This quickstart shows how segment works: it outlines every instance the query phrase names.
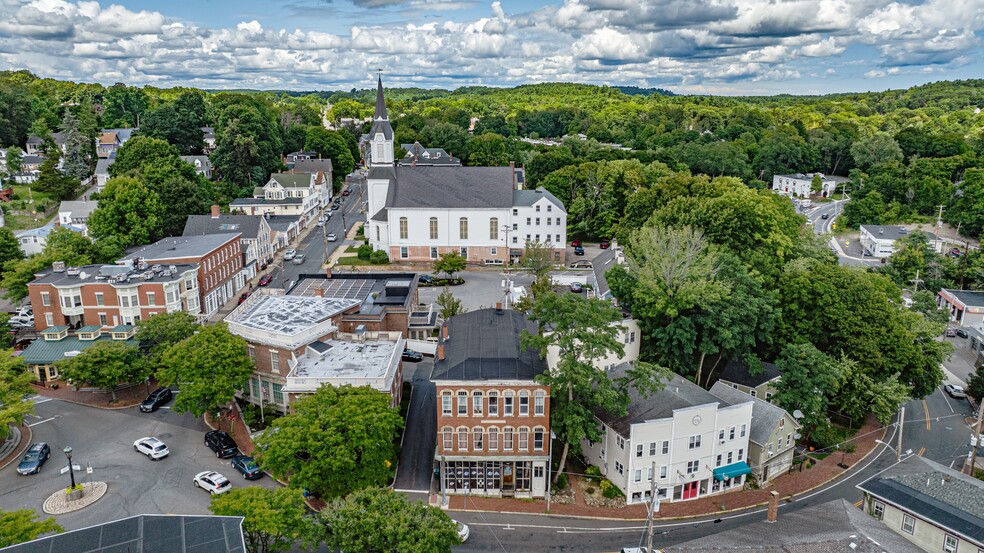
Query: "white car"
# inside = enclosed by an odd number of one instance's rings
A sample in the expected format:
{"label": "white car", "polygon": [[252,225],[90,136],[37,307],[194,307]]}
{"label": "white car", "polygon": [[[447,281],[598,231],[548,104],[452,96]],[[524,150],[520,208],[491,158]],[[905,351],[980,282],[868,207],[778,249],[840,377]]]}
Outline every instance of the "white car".
{"label": "white car", "polygon": [[326,237],[327,241],[332,242],[333,242],[337,241],[337,237],[335,233],[328,233]]}
{"label": "white car", "polygon": [[31,316],[14,316],[8,319],[8,326],[13,329],[30,328],[35,327],[35,322],[32,314]]}
{"label": "white car", "polygon": [[284,260],[291,260],[295,257],[297,253],[295,249],[289,249],[285,251],[284,256]]}
{"label": "white car", "polygon": [[468,526],[458,521],[452,520],[456,525],[457,527],[458,536],[462,544],[467,540],[470,535],[470,531]]}
{"label": "white car", "polygon": [[956,399],[967,398],[966,393],[962,386],[954,384],[947,384],[943,387],[947,394]]}
{"label": "white car", "polygon": [[145,437],[135,441],[133,445],[134,449],[138,452],[146,455],[153,460],[158,460],[169,455],[169,450],[163,441],[155,437]]}
{"label": "white car", "polygon": [[194,484],[198,487],[207,491],[212,495],[224,493],[232,489],[231,483],[225,476],[213,471],[205,471],[197,474],[194,478]]}
{"label": "white car", "polygon": [[31,305],[27,305],[19,308],[16,313],[16,316],[23,317],[28,317],[33,319],[33,311]]}

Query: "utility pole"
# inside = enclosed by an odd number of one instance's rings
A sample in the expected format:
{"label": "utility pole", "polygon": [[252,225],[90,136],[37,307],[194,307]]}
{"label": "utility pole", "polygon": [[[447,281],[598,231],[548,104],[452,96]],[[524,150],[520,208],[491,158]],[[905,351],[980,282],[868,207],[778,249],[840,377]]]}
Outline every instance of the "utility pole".
{"label": "utility pole", "polygon": [[972,448],[971,454],[970,475],[973,476],[975,472],[977,455],[977,449],[982,447],[981,440],[982,424],[982,420],[984,420],[984,398],[982,398],[979,407],[975,429],[975,434],[972,438],[976,438],[976,446]]}
{"label": "utility pole", "polygon": [[936,251],[940,252],[939,235],[939,230],[942,225],[942,213],[944,208],[943,204],[936,207],[940,208],[939,209],[937,222],[935,232],[935,247]]}
{"label": "utility pole", "polygon": [[654,460],[651,469],[652,473],[651,482],[651,491],[649,508],[647,514],[646,537],[646,553],[653,553],[653,541],[654,521],[655,513],[658,508],[658,499],[656,493],[656,464]]}
{"label": "utility pole", "polygon": [[899,419],[898,435],[896,453],[896,457],[898,463],[901,459],[902,443],[903,428],[904,422],[905,408],[903,405],[900,410]]}
{"label": "utility pole", "polygon": [[914,286],[913,290],[913,294],[918,291],[918,285],[923,282],[923,280],[919,278],[919,270],[917,269],[916,273],[915,278],[910,280],[910,281]]}

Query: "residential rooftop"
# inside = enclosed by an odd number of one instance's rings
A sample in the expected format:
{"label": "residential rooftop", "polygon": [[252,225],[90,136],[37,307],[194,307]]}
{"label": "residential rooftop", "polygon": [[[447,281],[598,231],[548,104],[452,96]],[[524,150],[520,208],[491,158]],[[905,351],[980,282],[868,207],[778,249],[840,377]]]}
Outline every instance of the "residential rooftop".
{"label": "residential rooftop", "polygon": [[753,375],[751,369],[739,360],[729,360],[719,374],[718,379],[748,387],[754,388],[781,377],[781,373],[774,363],[762,362],[760,370],[756,370]]}
{"label": "residential rooftop", "polygon": [[566,209],[561,201],[555,196],[543,187],[539,187],[534,190],[513,190],[513,206],[532,206],[537,202],[545,198],[555,205],[561,211],[566,213]]}
{"label": "residential rooftop", "polygon": [[139,259],[147,261],[202,257],[221,247],[232,240],[239,240],[240,232],[192,236],[169,237],[162,239],[155,243],[132,250],[122,260],[134,260]]}
{"label": "residential rooftop", "polygon": [[70,212],[74,218],[87,218],[98,206],[98,201],[62,201],[59,206],[58,211],[59,213]]}
{"label": "residential rooftop", "polygon": [[524,313],[508,309],[485,308],[455,316],[445,323],[448,327],[448,339],[442,339],[439,346],[444,348],[444,359],[436,359],[432,380],[436,381],[453,380],[475,381],[496,380],[531,380],[546,370],[547,365],[535,349],[521,349],[520,335],[523,330],[535,334],[538,328]]}
{"label": "residential rooftop", "polygon": [[897,240],[903,238],[909,234],[905,228],[898,225],[860,225],[861,230],[870,234],[876,239],[883,240]]}
{"label": "residential rooftop", "polygon": [[749,432],[750,441],[763,446],[767,444],[773,431],[778,427],[780,421],[785,417],[793,426],[798,426],[794,418],[783,409],[760,398],[751,396],[720,381],[714,384],[709,391],[714,396],[729,404],[737,404],[749,401],[753,404],[751,426]]}
{"label": "residential rooftop", "polygon": [[915,455],[911,455],[882,473],[858,485],[859,489],[881,499],[936,525],[963,536],[973,542],[984,543],[984,482],[931,460]]}
{"label": "residential rooftop", "polygon": [[188,215],[182,236],[189,236],[237,232],[241,234],[243,239],[257,239],[260,231],[262,215],[229,214],[221,214],[216,217],[209,215]]}

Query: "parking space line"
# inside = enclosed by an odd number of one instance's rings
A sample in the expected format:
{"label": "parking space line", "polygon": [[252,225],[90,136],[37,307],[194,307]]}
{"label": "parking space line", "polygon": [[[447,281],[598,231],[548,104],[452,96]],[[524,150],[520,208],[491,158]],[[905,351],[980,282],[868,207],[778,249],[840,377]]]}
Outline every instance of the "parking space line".
{"label": "parking space line", "polygon": [[[942,394],[943,397],[951,411],[951,413],[955,413],[955,412],[952,406],[947,397],[948,394],[945,393],[945,390]],[[942,392],[942,388],[940,388],[941,390]]]}
{"label": "parking space line", "polygon": [[56,415],[56,416],[45,419],[34,423],[28,424],[29,427],[33,427],[40,424],[56,419],[60,417],[60,415]]}

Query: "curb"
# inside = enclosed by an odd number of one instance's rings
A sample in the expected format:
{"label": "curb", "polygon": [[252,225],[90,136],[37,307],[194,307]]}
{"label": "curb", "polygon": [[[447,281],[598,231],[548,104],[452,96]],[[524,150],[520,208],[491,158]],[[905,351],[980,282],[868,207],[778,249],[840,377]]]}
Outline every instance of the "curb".
{"label": "curb", "polygon": [[[21,437],[20,442],[16,448],[9,454],[7,459],[0,464],[0,470],[8,466],[18,459],[32,442],[33,436],[31,429],[27,424],[21,424]],[[25,441],[25,433],[27,438]]]}
{"label": "curb", "polygon": [[[512,515],[545,516],[573,519],[615,521],[644,522],[648,519],[591,516],[587,515],[573,515],[545,512],[494,511],[479,509],[456,509],[446,508],[447,512],[470,513],[507,514]],[[768,505],[767,501],[738,508],[708,512],[708,513],[667,517],[657,517],[657,521],[667,521],[686,520],[717,515],[723,515],[736,513],[764,507]],[[790,502],[801,496],[823,487],[850,473],[846,470],[814,486],[780,498],[780,501]],[[873,446],[866,454],[855,462],[853,467],[864,461],[878,448]],[[882,427],[882,438],[884,438],[887,427]]]}
{"label": "curb", "polygon": [[105,406],[95,405],[74,400],[50,396],[42,396],[55,400],[62,401],[73,404],[83,406],[99,409],[110,411],[128,409],[139,405],[140,401],[132,404],[117,406]]}

